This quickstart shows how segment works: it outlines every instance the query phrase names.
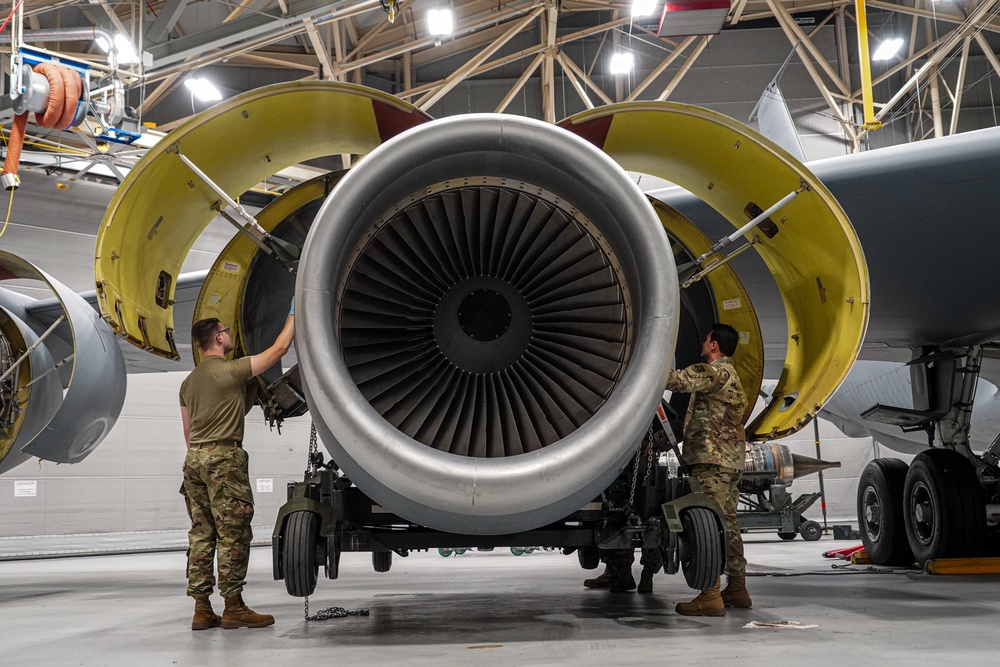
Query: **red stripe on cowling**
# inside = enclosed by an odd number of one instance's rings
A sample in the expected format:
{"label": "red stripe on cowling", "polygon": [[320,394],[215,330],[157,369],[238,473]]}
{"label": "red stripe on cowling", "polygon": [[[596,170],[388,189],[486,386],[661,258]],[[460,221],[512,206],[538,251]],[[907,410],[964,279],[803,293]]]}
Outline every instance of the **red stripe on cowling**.
{"label": "red stripe on cowling", "polygon": [[593,144],[602,150],[605,144],[614,115],[612,114],[599,117],[595,119],[576,124],[571,123],[567,120],[562,121],[559,126],[577,135]]}
{"label": "red stripe on cowling", "polygon": [[422,111],[414,109],[411,113],[377,100],[373,100],[372,105],[380,138],[383,142],[411,128],[431,120],[431,117]]}

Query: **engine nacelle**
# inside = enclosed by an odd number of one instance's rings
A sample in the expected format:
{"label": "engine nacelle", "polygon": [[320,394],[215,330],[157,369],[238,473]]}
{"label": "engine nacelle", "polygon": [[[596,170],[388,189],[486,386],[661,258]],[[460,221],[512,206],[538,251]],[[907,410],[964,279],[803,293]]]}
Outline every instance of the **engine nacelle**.
{"label": "engine nacelle", "polygon": [[530,529],[560,519],[595,497],[614,479],[647,430],[672,358],[677,326],[677,278],[666,236],[646,197],[618,165],[588,143],[548,124],[511,116],[473,115],[427,123],[375,149],[340,182],[317,216],[302,253],[296,290],[298,354],[308,402],[323,442],[352,481],[389,510],[423,525],[452,532],[500,534]]}

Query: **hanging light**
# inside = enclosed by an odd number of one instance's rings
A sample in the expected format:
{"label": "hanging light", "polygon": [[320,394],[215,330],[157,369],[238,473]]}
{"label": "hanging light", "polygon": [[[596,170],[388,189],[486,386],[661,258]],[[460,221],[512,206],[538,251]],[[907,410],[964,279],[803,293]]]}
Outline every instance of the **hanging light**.
{"label": "hanging light", "polygon": [[655,10],[658,3],[657,0],[632,0],[631,14],[632,18],[648,16],[654,13]]}
{"label": "hanging light", "polygon": [[430,9],[427,14],[428,30],[431,35],[448,35],[452,34],[453,28],[453,17],[451,9]]}
{"label": "hanging light", "polygon": [[632,53],[628,52],[613,53],[610,64],[610,73],[614,75],[620,75],[629,73],[633,69],[634,58]]}
{"label": "hanging light", "polygon": [[[139,62],[138,55],[130,39],[121,33],[116,33],[113,39],[115,50],[117,54],[119,64],[130,64]],[[111,46],[108,39],[103,35],[99,35],[95,38],[95,42],[100,49],[106,53],[110,50]]]}
{"label": "hanging light", "polygon": [[220,92],[211,82],[204,78],[200,77],[192,77],[185,80],[185,85],[197,100],[205,102],[216,102],[222,100],[222,96]]}
{"label": "hanging light", "polygon": [[901,38],[889,38],[882,42],[881,43],[872,56],[872,60],[886,60],[890,59],[896,55],[902,45],[904,40]]}

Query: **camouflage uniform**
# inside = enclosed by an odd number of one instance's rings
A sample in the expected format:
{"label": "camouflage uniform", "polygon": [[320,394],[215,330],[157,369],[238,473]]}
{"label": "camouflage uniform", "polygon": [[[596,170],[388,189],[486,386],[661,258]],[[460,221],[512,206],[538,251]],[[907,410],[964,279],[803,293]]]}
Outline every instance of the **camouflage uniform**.
{"label": "camouflage uniform", "polygon": [[232,598],[242,592],[248,567],[250,545],[252,537],[251,521],[254,514],[253,497],[248,474],[248,455],[241,445],[245,430],[245,416],[252,405],[252,394],[246,390],[253,377],[251,358],[245,357],[230,361],[216,355],[205,358],[183,382],[179,394],[181,407],[188,410],[190,422],[189,446],[184,463],[182,488],[191,522],[189,534],[188,595],[197,598],[211,594],[215,580],[213,574],[213,557],[217,551],[219,592],[225,598]]}
{"label": "camouflage uniform", "polygon": [[187,571],[188,583],[187,594],[192,597],[210,596],[214,587],[213,563],[218,544],[218,583],[220,593],[225,599],[240,594],[245,585],[252,537],[251,521],[254,514],[253,497],[248,475],[248,455],[240,446],[207,444],[195,445],[188,449],[183,468],[184,481],[182,488],[191,522]]}
{"label": "camouflage uniform", "polygon": [[736,510],[739,494],[737,488],[743,473],[745,454],[745,433],[742,419],[748,402],[731,359],[725,356],[710,363],[696,363],[683,370],[671,372],[667,385],[668,390],[692,394],[685,420],[683,444],[684,463],[690,466],[692,476],[700,482],[704,492],[719,504],[723,511],[725,521],[730,534],[728,572],[729,576],[744,576],[746,569],[743,543],[737,521]]}

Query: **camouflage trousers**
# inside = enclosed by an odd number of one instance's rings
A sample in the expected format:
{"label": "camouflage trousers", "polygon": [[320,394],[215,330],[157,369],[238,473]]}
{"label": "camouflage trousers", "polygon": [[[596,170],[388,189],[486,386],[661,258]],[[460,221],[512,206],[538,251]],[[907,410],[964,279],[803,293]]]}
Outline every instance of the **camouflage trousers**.
{"label": "camouflage trousers", "polygon": [[[634,563],[635,557],[635,549],[601,549],[601,560],[607,565],[619,568],[630,569]],[[641,551],[640,564],[644,566],[648,566],[655,575],[662,568],[662,558],[659,549],[654,547],[643,547]]]}
{"label": "camouflage trousers", "polygon": [[218,587],[223,598],[239,595],[245,585],[252,537],[251,521],[254,514],[253,497],[248,474],[248,455],[241,447],[226,445],[208,445],[189,447],[184,463],[182,493],[185,497],[188,514],[191,520],[189,540],[187,571],[188,583],[187,594],[193,598],[211,595],[215,582],[213,567],[217,550],[218,568]]}
{"label": "camouflage trousers", "polygon": [[737,506],[739,499],[738,485],[742,477],[742,471],[725,468],[715,465],[695,464],[691,466],[690,475],[700,482],[703,492],[715,501],[722,509],[725,523],[730,535],[728,550],[728,572],[729,577],[746,575],[746,560],[744,556],[744,546],[737,519]]}

